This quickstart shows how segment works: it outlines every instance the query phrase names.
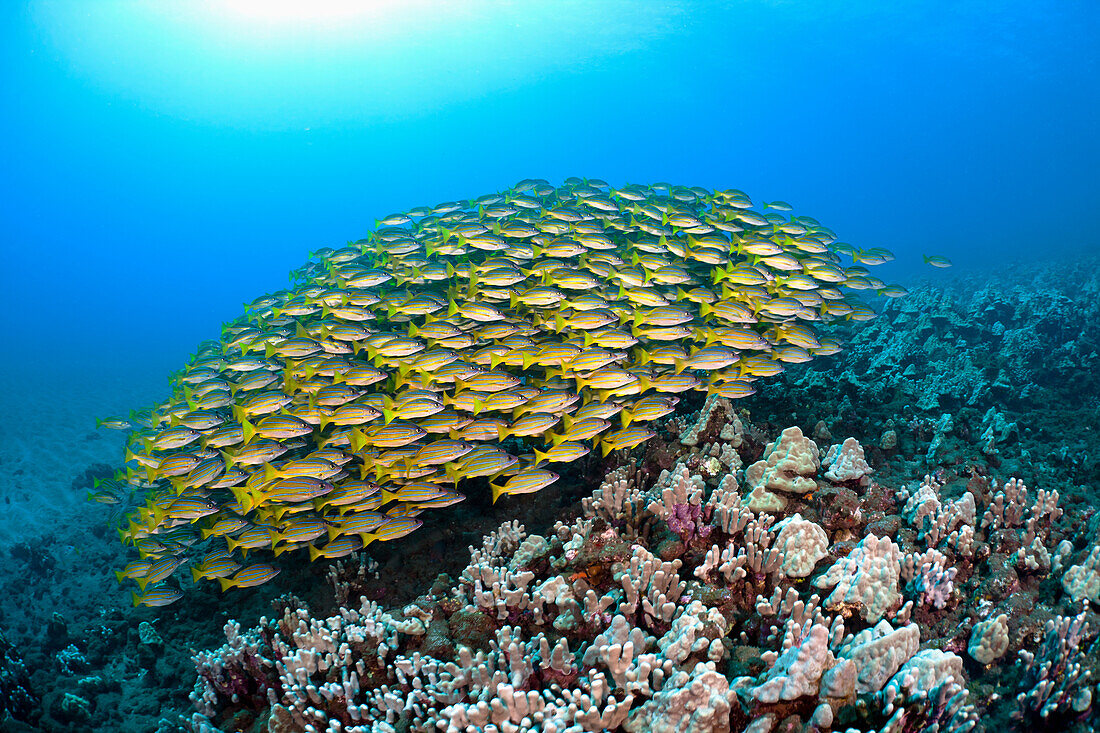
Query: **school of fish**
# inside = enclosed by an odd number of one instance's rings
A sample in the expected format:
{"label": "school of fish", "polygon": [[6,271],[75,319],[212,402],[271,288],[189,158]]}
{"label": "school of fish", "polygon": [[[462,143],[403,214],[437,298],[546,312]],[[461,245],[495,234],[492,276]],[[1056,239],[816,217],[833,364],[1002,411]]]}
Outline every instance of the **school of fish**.
{"label": "school of fish", "polygon": [[257,299],[213,341],[204,342],[185,369],[173,375],[173,396],[152,410],[100,421],[100,425],[130,431],[124,471],[98,483],[91,499],[116,506],[119,538],[137,549],[138,557],[116,573],[119,582],[135,581],[134,605],[165,606],[183,595],[172,574],[185,567],[194,582],[216,581],[222,589],[260,585],[280,572],[271,558],[305,549],[312,560],[345,556],[377,541],[397,539],[420,527],[420,513],[464,500],[457,488],[464,479],[487,476],[494,503],[505,495],[534,493],[559,479],[549,466],[575,461],[596,448],[603,453],[635,447],[655,435],[649,425],[674,411],[680,394],[692,390],[736,398],[754,393],[753,381],[841,348],[815,328],[836,319],[869,320],[876,314],[853,290],[900,298],[906,290],[874,277],[866,267],[893,259],[887,249],[855,249],[809,216],[791,216],[791,205],[775,200],[756,209],[745,192],[665,185],[612,187],[600,180],[571,178],[558,188],[543,180],[524,180],[508,191],[386,216],[370,236],[339,249],[321,249],[291,275],[292,287]]}

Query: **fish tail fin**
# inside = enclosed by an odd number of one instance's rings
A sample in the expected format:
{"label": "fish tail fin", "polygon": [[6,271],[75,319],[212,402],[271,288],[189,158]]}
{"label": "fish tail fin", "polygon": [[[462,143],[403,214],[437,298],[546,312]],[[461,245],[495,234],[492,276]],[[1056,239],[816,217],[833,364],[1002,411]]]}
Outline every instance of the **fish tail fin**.
{"label": "fish tail fin", "polygon": [[193,580],[193,582],[197,584],[200,579],[202,575],[201,571],[197,568],[191,566],[190,570]]}
{"label": "fish tail fin", "polygon": [[[178,497],[184,490],[187,486],[187,482],[184,479],[184,477],[174,477],[168,480]],[[153,516],[155,517],[155,512]]]}
{"label": "fish tail fin", "polygon": [[679,374],[683,372],[686,367],[686,360],[682,359],[674,359],[674,373]]}
{"label": "fish tail fin", "polygon": [[233,583],[231,580],[224,578],[217,578],[221,590],[224,594],[230,587],[233,587]]}
{"label": "fish tail fin", "polygon": [[[244,513],[251,511],[255,504],[253,497],[247,490],[237,487],[230,487],[237,499]],[[232,490],[237,489],[236,492]]]}
{"label": "fish tail fin", "polygon": [[537,448],[533,450],[535,457],[535,461],[534,465],[537,466],[539,465],[548,458],[549,452],[545,452],[539,451]]}
{"label": "fish tail fin", "polygon": [[[194,398],[192,390],[188,387],[184,385],[183,392],[185,401],[188,405],[189,409],[193,410],[197,409],[197,403]],[[171,423],[171,419],[169,422]]]}
{"label": "fish tail fin", "polygon": [[601,441],[600,446],[602,454],[605,458],[613,449],[613,445],[605,441]]}
{"label": "fish tail fin", "polygon": [[505,487],[490,483],[489,485],[491,489],[492,497],[492,503],[495,504],[501,495],[505,493]]}
{"label": "fish tail fin", "polygon": [[243,437],[244,437],[244,444],[247,445],[255,437],[256,433],[255,426],[246,419],[241,421]]}
{"label": "fish tail fin", "polygon": [[310,561],[315,562],[318,558],[322,556],[321,552],[318,548],[311,544],[308,546]]}
{"label": "fish tail fin", "polygon": [[620,415],[623,428],[624,429],[628,428],[634,419],[634,415],[631,411],[624,408],[621,412]]}
{"label": "fish tail fin", "polygon": [[131,592],[132,604],[135,608],[140,605],[141,599],[136,592]]}

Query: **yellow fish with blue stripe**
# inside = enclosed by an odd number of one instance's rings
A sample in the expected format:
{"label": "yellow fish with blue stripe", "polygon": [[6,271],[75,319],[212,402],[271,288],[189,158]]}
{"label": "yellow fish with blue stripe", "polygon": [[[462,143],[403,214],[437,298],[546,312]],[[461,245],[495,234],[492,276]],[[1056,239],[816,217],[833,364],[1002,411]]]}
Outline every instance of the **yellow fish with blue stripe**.
{"label": "yellow fish with blue stripe", "polygon": [[[138,602],[160,604],[178,591],[153,591],[179,559],[201,552],[211,559],[191,569],[234,588],[270,581],[277,566],[264,562],[226,574],[233,561],[210,554],[216,551],[284,556],[307,547],[311,559],[342,557],[376,540],[397,539],[421,525],[415,516],[463,500],[453,484],[493,476],[493,497],[534,492],[552,482],[538,464],[581,461],[594,440],[604,454],[641,445],[678,408],[677,396],[696,391],[737,399],[755,392],[754,380],[841,349],[823,329],[841,320],[854,330],[876,315],[859,293],[904,297],[904,287],[884,284],[869,268],[894,259],[890,251],[838,243],[835,233],[777,200],[756,208],[745,192],[656,184],[612,188],[602,181],[570,179],[560,186],[532,179],[502,193],[388,214],[368,236],[338,247],[317,249],[292,275],[290,287],[256,298],[172,376],[170,394],[149,409],[103,422],[103,427],[131,430],[118,485],[91,493],[91,499],[117,506],[127,522],[118,532],[143,558],[119,574],[141,580],[151,591]],[[948,260],[928,257],[928,265],[947,266]],[[621,430],[609,426],[621,414]]]}

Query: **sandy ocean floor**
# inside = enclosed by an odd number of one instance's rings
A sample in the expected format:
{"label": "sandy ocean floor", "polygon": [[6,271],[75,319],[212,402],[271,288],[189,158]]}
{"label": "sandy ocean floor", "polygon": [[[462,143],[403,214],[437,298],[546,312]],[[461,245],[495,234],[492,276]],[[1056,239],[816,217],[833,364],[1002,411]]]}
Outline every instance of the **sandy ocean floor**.
{"label": "sandy ocean floor", "polygon": [[[107,507],[87,502],[87,472],[94,467],[118,467],[124,448],[124,432],[96,428],[95,418],[127,413],[133,407],[147,405],[166,396],[169,359],[113,363],[71,362],[62,366],[23,361],[13,367],[11,361],[0,375],[9,388],[0,391],[0,520],[0,582],[12,590],[0,596],[0,616],[14,638],[38,636],[48,615],[59,609],[71,621],[86,620],[99,606],[122,604],[127,598],[110,573],[121,556],[116,543],[105,542]],[[19,578],[36,577],[35,567],[55,579],[54,591],[68,597],[71,605],[58,609],[53,594],[22,586]]]}
{"label": "sandy ocean floor", "polygon": [[73,481],[95,463],[118,466],[124,446],[123,432],[96,428],[95,419],[117,414],[126,414],[130,409],[166,397],[169,361],[153,363],[131,362],[122,364],[72,363],[60,367],[30,362],[1,370],[0,376],[9,387],[0,391],[0,526],[0,545],[12,544],[36,535],[48,523],[54,524],[80,518],[90,509],[84,492],[73,491]]}

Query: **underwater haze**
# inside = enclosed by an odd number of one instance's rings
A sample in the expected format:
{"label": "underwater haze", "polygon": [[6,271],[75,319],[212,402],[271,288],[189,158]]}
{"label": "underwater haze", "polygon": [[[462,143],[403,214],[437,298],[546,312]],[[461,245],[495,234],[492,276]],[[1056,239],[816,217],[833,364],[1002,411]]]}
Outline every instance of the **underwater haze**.
{"label": "underwater haze", "polygon": [[614,184],[666,180],[720,188],[737,187],[765,200],[784,198],[860,245],[890,247],[912,271],[926,251],[947,254],[960,268],[1096,248],[1088,214],[1100,202],[1097,38],[1100,10],[1088,2],[754,3],[239,2],[198,3],[56,2],[3,4],[3,225],[7,252],[3,293],[10,347],[34,352],[58,338],[39,322],[65,323],[63,340],[77,352],[178,360],[257,293],[272,289],[312,249],[360,238],[386,213],[504,188],[525,177],[597,176]]}
{"label": "underwater haze", "polygon": [[[505,730],[743,730],[754,720],[796,719],[802,730],[884,730],[895,698],[916,730],[1100,729],[1100,619],[1086,605],[1100,603],[1100,234],[1100,5],[1091,1],[962,2],[289,0],[120,1],[43,0],[0,2],[0,311],[3,315],[0,422],[0,730],[189,731],[342,730]],[[307,691],[333,680],[292,668],[305,642],[281,646],[271,636],[339,614],[385,631],[390,650],[362,652],[355,693]],[[461,665],[460,646],[489,654],[486,671],[442,692],[409,659]],[[881,637],[896,639],[898,666],[844,688],[845,665],[874,666],[859,651]],[[650,653],[651,682],[627,683],[606,649],[631,639]],[[505,679],[543,706],[483,709]],[[676,716],[696,680],[713,693],[690,723]],[[829,664],[796,685],[792,647]],[[542,665],[501,679],[505,647]],[[882,589],[859,574],[878,561],[898,566]],[[253,647],[226,646],[226,620],[238,618]],[[573,692],[593,708],[566,714]],[[674,638],[702,639],[678,657]]]}

